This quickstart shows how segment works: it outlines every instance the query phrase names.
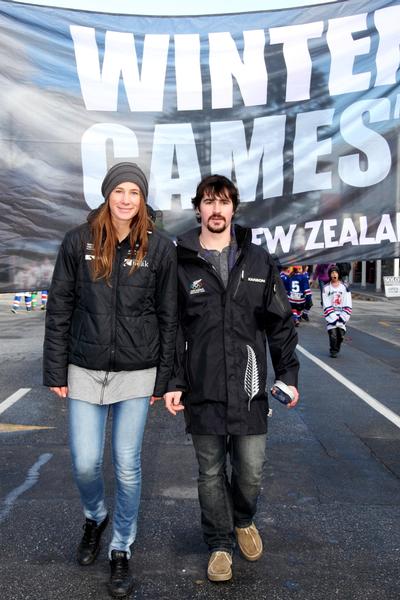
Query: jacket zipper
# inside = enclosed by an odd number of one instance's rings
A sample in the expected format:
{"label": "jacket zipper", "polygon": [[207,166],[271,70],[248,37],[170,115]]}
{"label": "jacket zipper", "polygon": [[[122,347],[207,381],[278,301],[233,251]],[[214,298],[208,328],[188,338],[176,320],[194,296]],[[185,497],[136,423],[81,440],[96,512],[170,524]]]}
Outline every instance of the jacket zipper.
{"label": "jacket zipper", "polygon": [[241,284],[244,280],[244,269],[242,269],[241,274],[239,279],[235,290],[233,296],[233,300],[236,296],[238,291]]}
{"label": "jacket zipper", "polygon": [[[243,261],[243,255],[241,255],[238,260],[233,267],[228,279],[228,283],[226,287],[224,286],[221,278],[216,268],[202,257],[199,257],[203,260],[208,264],[212,271],[221,283],[223,287],[223,292],[221,295],[222,321],[222,325],[223,337],[222,341],[223,345],[223,353],[225,368],[225,385],[226,391],[227,405],[228,407],[229,401],[228,378],[226,356],[225,329],[225,318],[226,302],[227,292],[231,278],[231,274],[235,268],[237,268],[239,263]],[[244,279],[244,264],[239,278],[236,288],[232,297],[234,299],[239,289],[240,285]]]}
{"label": "jacket zipper", "polygon": [[100,400],[100,405],[103,405],[105,390],[106,386],[108,381],[109,371],[107,371],[104,378],[102,385]]}
{"label": "jacket zipper", "polygon": [[206,268],[210,271],[216,276],[218,280],[222,285],[224,288],[224,285],[221,277],[218,271],[215,266],[207,261],[204,257],[201,256],[197,257],[199,258],[206,264]]}
{"label": "jacket zipper", "polygon": [[113,301],[113,311],[114,321],[112,325],[111,343],[110,354],[110,370],[112,370],[115,364],[115,342],[116,338],[117,316],[117,291],[118,287],[120,270],[121,262],[121,246],[122,245],[118,244],[117,249],[117,254],[118,258],[116,262],[116,271],[114,283],[113,296],[112,303]]}

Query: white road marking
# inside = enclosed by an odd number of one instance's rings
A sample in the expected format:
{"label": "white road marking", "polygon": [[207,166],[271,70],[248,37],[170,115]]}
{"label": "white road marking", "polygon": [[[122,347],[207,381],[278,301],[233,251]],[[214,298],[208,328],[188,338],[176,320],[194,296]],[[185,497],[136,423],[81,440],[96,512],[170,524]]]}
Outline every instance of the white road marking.
{"label": "white road marking", "polygon": [[0,404],[0,414],[2,413],[16,402],[27,393],[32,389],[30,388],[20,388],[20,389],[10,396]]}
{"label": "white road marking", "polygon": [[313,355],[301,346],[297,344],[297,350],[317,365],[328,373],[343,385],[345,386],[367,404],[395,425],[400,428],[400,416],[395,413],[355,384],[318,358]]}
{"label": "white road marking", "polygon": [[38,460],[35,462],[29,470],[26,478],[23,483],[8,494],[3,503],[3,507],[0,512],[0,522],[2,522],[7,516],[11,510],[13,505],[19,496],[32,487],[38,481],[40,468],[50,460],[54,456],[50,453],[46,453],[39,456]]}

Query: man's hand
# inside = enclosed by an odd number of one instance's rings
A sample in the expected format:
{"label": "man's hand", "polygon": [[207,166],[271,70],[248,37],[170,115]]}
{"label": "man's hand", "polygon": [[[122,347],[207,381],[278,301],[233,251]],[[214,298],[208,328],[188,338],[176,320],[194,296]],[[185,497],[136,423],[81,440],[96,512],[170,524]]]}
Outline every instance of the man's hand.
{"label": "man's hand", "polygon": [[181,404],[181,400],[182,392],[180,391],[174,391],[172,392],[168,392],[164,395],[165,405],[166,409],[174,416],[180,411],[184,410],[183,404]]}
{"label": "man's hand", "polygon": [[66,398],[68,395],[68,387],[66,386],[62,386],[58,387],[49,387],[49,390],[56,394],[58,397],[62,398]]}
{"label": "man's hand", "polygon": [[299,400],[299,393],[296,387],[292,386],[288,386],[294,395],[294,399],[288,404],[287,405],[288,408],[292,408],[296,406]]}

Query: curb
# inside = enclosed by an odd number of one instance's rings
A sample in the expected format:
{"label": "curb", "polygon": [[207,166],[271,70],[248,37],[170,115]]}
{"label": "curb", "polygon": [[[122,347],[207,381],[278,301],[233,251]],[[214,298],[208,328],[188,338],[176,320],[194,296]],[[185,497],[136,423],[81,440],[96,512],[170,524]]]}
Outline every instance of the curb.
{"label": "curb", "polygon": [[389,298],[385,297],[382,293],[382,295],[378,294],[374,295],[368,292],[354,291],[350,288],[350,290],[353,299],[357,299],[370,301],[375,302],[383,301],[385,302],[389,301]]}

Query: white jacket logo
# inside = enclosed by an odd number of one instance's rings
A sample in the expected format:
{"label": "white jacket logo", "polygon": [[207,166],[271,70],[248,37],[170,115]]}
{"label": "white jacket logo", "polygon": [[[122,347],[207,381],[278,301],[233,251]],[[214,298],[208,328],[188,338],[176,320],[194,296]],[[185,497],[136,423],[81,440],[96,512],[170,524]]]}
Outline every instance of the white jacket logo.
{"label": "white jacket logo", "polygon": [[244,388],[249,398],[248,406],[250,411],[250,403],[253,398],[258,394],[259,390],[259,376],[256,356],[254,350],[248,345],[246,345],[248,356],[247,364],[245,372],[244,383]]}
{"label": "white jacket logo", "polygon": [[94,248],[94,244],[89,242],[87,242],[86,245],[86,249],[85,260],[89,261],[95,259],[95,255],[93,254]]}
{"label": "white jacket logo", "polygon": [[147,260],[145,259],[143,259],[139,264],[137,260],[133,258],[128,257],[124,259],[123,266],[126,267],[134,265],[138,267],[142,267],[147,268],[149,267],[149,264]]}
{"label": "white jacket logo", "polygon": [[[129,250],[126,258],[124,259],[123,264],[124,267],[130,267],[134,265],[138,267],[148,268],[149,266],[148,260],[145,257],[139,264],[136,259],[131,257],[131,251]],[[93,243],[87,242],[86,245],[86,249],[85,260],[90,261],[95,259],[94,253],[93,255],[94,247]]]}

